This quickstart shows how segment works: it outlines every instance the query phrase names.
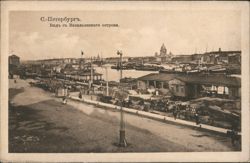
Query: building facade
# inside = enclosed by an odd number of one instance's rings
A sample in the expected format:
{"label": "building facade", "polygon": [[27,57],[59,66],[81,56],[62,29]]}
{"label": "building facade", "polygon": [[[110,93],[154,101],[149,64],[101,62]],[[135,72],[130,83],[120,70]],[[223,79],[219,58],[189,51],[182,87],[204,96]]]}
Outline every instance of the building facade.
{"label": "building facade", "polygon": [[216,76],[212,75],[210,76],[180,76],[173,79],[169,81],[169,87],[172,92],[174,96],[188,98],[197,98],[206,96],[223,97],[221,98],[237,99],[241,97],[241,83],[240,78],[223,76],[224,75]]}
{"label": "building facade", "polygon": [[229,77],[224,75],[193,75],[181,74],[177,74],[151,73],[153,74],[146,75],[142,77],[137,78],[137,87],[139,90],[156,89],[166,89],[170,90],[173,95],[177,97],[188,98],[198,98],[206,96],[212,96],[233,99],[237,99],[241,98],[241,82],[240,78],[233,77]]}
{"label": "building facade", "polygon": [[11,65],[15,65],[16,66],[20,65],[20,57],[17,57],[19,56],[12,54],[14,55],[9,56],[9,64]]}
{"label": "building facade", "polygon": [[164,44],[165,43],[163,43],[160,49],[160,53],[158,55],[158,52],[155,52],[155,55],[154,55],[156,59],[157,62],[161,62],[162,63],[171,61],[172,55],[171,51],[168,55],[167,50],[167,49]]}
{"label": "building facade", "polygon": [[223,51],[220,49],[217,51],[215,51],[207,52],[199,54],[183,55],[177,55],[173,56],[171,61],[173,62],[184,63],[188,63],[213,64],[241,64],[241,51]]}

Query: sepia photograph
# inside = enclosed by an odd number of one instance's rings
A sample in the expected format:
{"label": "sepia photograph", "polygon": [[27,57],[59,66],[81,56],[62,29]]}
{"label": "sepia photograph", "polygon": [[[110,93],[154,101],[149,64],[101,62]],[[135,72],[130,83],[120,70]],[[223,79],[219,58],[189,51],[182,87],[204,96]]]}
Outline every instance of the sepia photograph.
{"label": "sepia photograph", "polygon": [[[147,159],[147,154],[176,154],[180,157],[186,155],[195,154],[200,155],[197,160],[202,158],[203,153],[215,154],[221,151],[223,159],[240,153],[247,161],[249,157],[249,137],[249,32],[249,14],[249,3],[218,3],[213,4],[194,2],[177,3],[163,2],[131,2],[134,6],[124,2],[107,2],[102,6],[94,2],[77,2],[73,5],[64,1],[62,7],[47,6],[48,2],[33,4],[27,1],[30,8],[20,5],[13,7],[7,2],[2,4],[1,21],[6,23],[1,25],[1,40],[3,40],[1,54],[1,113],[5,134],[1,134],[1,146],[5,146],[6,154],[64,154],[68,153],[81,154],[107,154],[107,156],[119,154],[143,154]],[[180,160],[176,157],[170,157],[172,161]],[[241,160],[238,156],[231,160]],[[128,160],[120,158],[122,162]]]}

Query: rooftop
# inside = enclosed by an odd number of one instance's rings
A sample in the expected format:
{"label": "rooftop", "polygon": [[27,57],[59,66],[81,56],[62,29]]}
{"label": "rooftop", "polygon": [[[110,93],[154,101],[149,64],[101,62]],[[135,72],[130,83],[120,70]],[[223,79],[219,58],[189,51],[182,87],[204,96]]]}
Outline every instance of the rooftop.
{"label": "rooftop", "polygon": [[14,54],[8,57],[15,58],[21,58]]}
{"label": "rooftop", "polygon": [[215,54],[213,53],[222,54],[226,54],[237,53],[241,53],[241,51],[210,51],[212,52],[207,52],[204,54]]}
{"label": "rooftop", "polygon": [[218,85],[233,86],[240,87],[241,85],[241,79],[236,77],[231,77],[223,75],[187,75],[183,76],[179,76],[175,78],[178,79],[182,81],[187,83],[202,84],[211,84]]}
{"label": "rooftop", "polygon": [[211,84],[218,85],[233,86],[240,87],[241,85],[241,79],[236,77],[231,77],[223,75],[203,75],[205,74],[197,75],[177,74],[156,73],[155,73],[153,73],[137,78],[137,80],[159,81],[167,82],[174,79],[178,79],[182,81],[187,83],[200,84]]}
{"label": "rooftop", "polygon": [[150,74],[137,78],[137,80],[148,80],[155,81],[153,80],[160,81],[168,81],[174,79],[177,75],[178,74],[173,74],[157,73],[150,73]]}

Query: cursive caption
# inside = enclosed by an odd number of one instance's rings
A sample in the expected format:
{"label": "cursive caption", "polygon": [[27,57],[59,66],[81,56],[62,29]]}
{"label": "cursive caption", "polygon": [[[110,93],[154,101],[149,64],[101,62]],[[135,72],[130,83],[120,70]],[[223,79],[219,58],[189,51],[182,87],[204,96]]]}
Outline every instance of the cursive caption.
{"label": "cursive caption", "polygon": [[92,23],[81,23],[81,19],[80,18],[64,17],[40,17],[40,21],[46,23],[48,23],[49,27],[55,28],[59,28],[64,27],[62,28],[73,27],[119,27],[119,25],[117,24],[102,24],[96,23],[98,24]]}

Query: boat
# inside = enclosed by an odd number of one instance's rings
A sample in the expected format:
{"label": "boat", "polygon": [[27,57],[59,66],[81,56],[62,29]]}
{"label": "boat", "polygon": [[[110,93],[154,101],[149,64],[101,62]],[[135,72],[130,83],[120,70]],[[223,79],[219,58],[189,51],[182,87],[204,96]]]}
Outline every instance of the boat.
{"label": "boat", "polygon": [[158,73],[167,73],[171,74],[172,73],[177,73],[172,69],[162,69],[158,71],[160,72]]}
{"label": "boat", "polygon": [[146,71],[161,71],[159,70],[163,69],[163,67],[151,65],[137,65],[136,67],[135,65],[135,70]]}
{"label": "boat", "polygon": [[[130,70],[134,68],[132,67],[126,66],[122,66],[122,70]],[[112,69],[120,70],[121,69],[120,66],[114,65],[116,66],[111,66],[111,70]]]}
{"label": "boat", "polygon": [[[126,63],[122,65],[122,70],[129,70],[134,69],[134,67],[135,65],[131,63]],[[111,69],[115,69],[119,70],[120,68],[119,64],[115,64],[117,65],[111,66]]]}
{"label": "boat", "polygon": [[218,69],[210,70],[213,72],[225,72],[226,70],[226,68],[222,68]]}

